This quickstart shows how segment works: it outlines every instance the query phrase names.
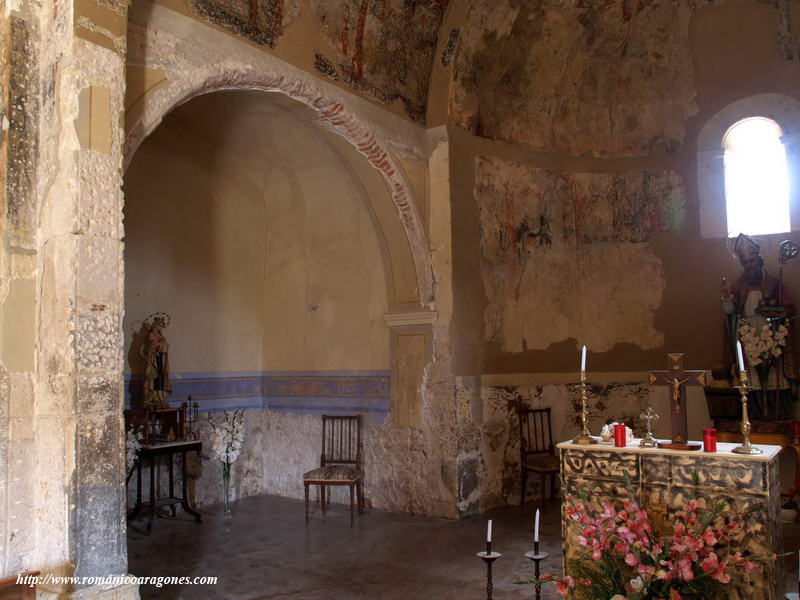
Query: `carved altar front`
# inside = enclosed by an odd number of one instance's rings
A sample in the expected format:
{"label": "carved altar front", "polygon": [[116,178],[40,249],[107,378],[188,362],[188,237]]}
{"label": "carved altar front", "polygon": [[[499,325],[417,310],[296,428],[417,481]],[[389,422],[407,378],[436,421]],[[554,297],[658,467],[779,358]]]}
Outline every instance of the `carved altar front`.
{"label": "carved altar front", "polygon": [[[730,452],[737,444],[717,443],[718,452],[710,453],[638,447],[638,439],[634,444],[624,448],[609,446],[581,446],[566,442],[558,444],[565,497],[582,491],[588,495],[618,501],[626,499],[629,495],[623,478],[626,472],[630,478],[633,491],[641,505],[646,508],[656,526],[668,527],[672,520],[671,514],[683,508],[688,501],[696,497],[701,505],[712,506],[721,501],[726,501],[730,515],[743,515],[750,508],[761,505],[761,509],[746,516],[745,529],[746,534],[741,551],[759,555],[781,552],[780,499],[777,456],[781,449],[777,446],[759,446],[765,453],[757,456],[738,455]],[[747,580],[732,582],[729,586],[728,600],[778,600],[783,598],[784,576],[782,563],[779,559],[746,576]],[[576,522],[564,520],[562,511],[562,530],[565,566],[578,550]]]}

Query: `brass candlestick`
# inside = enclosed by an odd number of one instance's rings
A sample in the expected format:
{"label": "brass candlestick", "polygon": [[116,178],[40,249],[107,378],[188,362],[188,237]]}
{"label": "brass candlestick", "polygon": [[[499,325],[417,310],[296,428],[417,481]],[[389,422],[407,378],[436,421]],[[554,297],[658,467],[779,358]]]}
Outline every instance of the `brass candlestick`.
{"label": "brass candlestick", "polygon": [[748,400],[747,396],[748,388],[748,377],[746,371],[740,371],[740,385],[736,387],[740,391],[742,406],[742,414],[741,431],[743,438],[743,444],[733,449],[732,452],[747,455],[753,455],[762,454],[763,451],[759,448],[751,445],[749,437],[751,429],[751,424],[749,420],[748,409]]}
{"label": "brass candlestick", "polygon": [[597,440],[593,437],[591,435],[588,429],[587,387],[585,371],[581,371],[581,381],[580,385],[581,395],[581,401],[582,405],[581,412],[582,432],[572,440],[572,444],[587,445],[596,444]]}

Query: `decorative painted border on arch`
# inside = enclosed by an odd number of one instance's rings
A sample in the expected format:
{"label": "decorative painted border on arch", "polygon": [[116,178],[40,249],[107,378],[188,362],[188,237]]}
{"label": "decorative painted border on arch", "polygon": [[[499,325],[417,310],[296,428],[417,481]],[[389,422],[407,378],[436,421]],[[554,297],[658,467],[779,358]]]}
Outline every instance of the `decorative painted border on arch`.
{"label": "decorative painted border on arch", "polygon": [[[185,35],[187,27],[202,27],[203,35],[213,37],[219,44],[207,45],[194,38],[182,38],[162,29],[156,30],[152,18],[145,33],[147,50],[140,59],[147,68],[163,69],[167,75],[166,81],[148,91],[140,101],[141,110],[133,123],[129,123],[125,141],[124,164],[126,169],[138,146],[158,126],[165,115],[178,106],[200,95],[225,90],[256,90],[283,94],[311,108],[318,116],[317,123],[341,136],[355,147],[381,175],[387,185],[408,239],[415,265],[420,304],[431,307],[434,299],[433,275],[426,234],[413,199],[413,191],[395,160],[369,124],[357,116],[345,103],[346,93],[261,51],[257,50],[174,12],[163,20],[184,19],[174,27]],[[152,12],[163,14],[161,7],[155,6]],[[128,37],[134,37],[136,30],[133,24]]]}

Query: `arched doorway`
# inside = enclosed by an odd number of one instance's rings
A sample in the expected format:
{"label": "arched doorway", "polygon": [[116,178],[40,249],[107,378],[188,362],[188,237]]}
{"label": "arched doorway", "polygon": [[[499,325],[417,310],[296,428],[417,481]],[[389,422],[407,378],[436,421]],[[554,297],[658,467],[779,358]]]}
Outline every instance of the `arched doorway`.
{"label": "arched doorway", "polygon": [[[201,413],[241,408],[247,410],[247,444],[233,478],[237,495],[268,493],[300,497],[302,472],[315,465],[321,412],[367,414],[372,446],[383,447],[389,420],[390,331],[384,317],[406,292],[401,286],[413,269],[410,253],[392,249],[394,232],[383,227],[390,220],[393,201],[379,173],[339,136],[314,124],[315,112],[282,95],[251,90],[206,93],[174,109],[140,146],[125,175],[125,338],[128,400],[136,403],[143,369],[137,336],[142,322],[151,313],[164,312],[172,316],[168,333],[173,404],[199,398]],[[197,481],[196,496],[201,505],[219,501],[219,463],[210,461]],[[385,506],[381,495],[392,491],[371,489],[367,480],[367,494]],[[373,461],[373,480],[378,479],[382,461]]]}

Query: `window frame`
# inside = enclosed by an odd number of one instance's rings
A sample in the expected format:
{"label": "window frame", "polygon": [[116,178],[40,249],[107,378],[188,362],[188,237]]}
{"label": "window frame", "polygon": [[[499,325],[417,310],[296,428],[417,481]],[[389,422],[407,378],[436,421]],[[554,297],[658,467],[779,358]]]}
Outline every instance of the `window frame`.
{"label": "window frame", "polygon": [[776,122],[784,133],[781,139],[786,150],[789,196],[790,231],[800,231],[800,193],[797,145],[800,140],[800,101],[785,95],[774,93],[766,93],[743,98],[724,107],[709,119],[700,130],[697,143],[697,187],[699,211],[700,232],[702,238],[728,238],[727,206],[725,192],[724,137],[734,124],[751,117],[763,117]]}

